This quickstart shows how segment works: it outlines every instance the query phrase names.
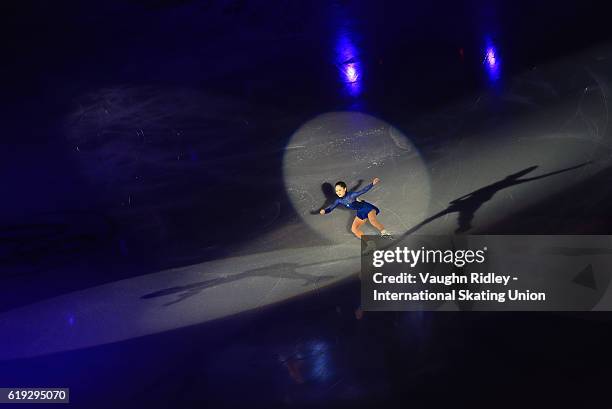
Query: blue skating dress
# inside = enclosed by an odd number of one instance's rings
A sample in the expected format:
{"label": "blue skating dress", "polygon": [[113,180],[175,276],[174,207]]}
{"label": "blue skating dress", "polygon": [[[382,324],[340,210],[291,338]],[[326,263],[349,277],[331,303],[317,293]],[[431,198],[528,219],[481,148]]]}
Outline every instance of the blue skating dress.
{"label": "blue skating dress", "polygon": [[365,201],[356,201],[357,197],[363,194],[372,189],[373,185],[371,182],[370,184],[361,190],[353,192],[347,192],[345,196],[341,198],[336,199],[333,204],[328,207],[324,209],[326,214],[329,213],[337,207],[337,206],[342,205],[350,209],[358,211],[356,215],[359,219],[364,220],[368,218],[368,214],[371,210],[375,210],[377,215],[381,211],[375,206]]}

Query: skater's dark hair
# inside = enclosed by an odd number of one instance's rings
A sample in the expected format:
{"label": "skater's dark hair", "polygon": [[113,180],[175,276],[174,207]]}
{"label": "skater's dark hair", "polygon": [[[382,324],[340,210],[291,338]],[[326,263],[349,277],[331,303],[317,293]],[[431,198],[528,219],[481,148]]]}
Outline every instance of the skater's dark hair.
{"label": "skater's dark hair", "polygon": [[344,189],[348,188],[347,187],[346,183],[342,181],[337,181],[339,182],[336,182],[335,186],[340,186]]}

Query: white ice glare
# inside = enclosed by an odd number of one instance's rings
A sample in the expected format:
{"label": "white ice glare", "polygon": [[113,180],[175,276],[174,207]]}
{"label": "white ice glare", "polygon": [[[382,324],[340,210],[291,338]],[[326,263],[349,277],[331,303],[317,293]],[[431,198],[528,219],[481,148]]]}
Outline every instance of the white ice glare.
{"label": "white ice glare", "polygon": [[[354,212],[339,207],[328,215],[322,216],[317,212],[333,200],[333,185],[338,181],[345,181],[349,187],[365,187],[375,177],[381,178],[381,183],[361,198],[380,208],[379,220],[390,231],[402,234],[426,215],[430,198],[429,177],[423,161],[412,143],[400,131],[389,124],[372,116],[356,112],[333,112],[318,116],[300,127],[291,138],[286,150],[283,163],[285,185],[291,201],[296,211],[307,224],[318,233],[336,243],[356,240],[350,231],[350,224],[355,217]],[[375,232],[366,228],[366,234]]]}

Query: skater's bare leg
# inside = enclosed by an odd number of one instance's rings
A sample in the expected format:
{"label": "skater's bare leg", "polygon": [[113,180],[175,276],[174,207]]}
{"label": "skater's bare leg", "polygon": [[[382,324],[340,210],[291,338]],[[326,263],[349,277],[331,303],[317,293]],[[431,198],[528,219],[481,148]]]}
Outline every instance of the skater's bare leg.
{"label": "skater's bare leg", "polygon": [[373,227],[382,232],[382,231],[386,229],[384,227],[377,219],[375,210],[371,210],[368,214],[368,219]]}
{"label": "skater's bare leg", "polygon": [[361,238],[364,234],[361,230],[361,228],[366,221],[367,220],[362,220],[357,217],[356,216],[351,227],[351,231],[357,238],[361,239]]}

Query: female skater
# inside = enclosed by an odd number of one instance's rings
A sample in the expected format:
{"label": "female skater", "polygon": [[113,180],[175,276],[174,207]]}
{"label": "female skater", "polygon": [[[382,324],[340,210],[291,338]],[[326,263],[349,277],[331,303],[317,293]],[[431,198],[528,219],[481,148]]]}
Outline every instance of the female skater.
{"label": "female skater", "polygon": [[342,205],[357,212],[356,216],[352,224],[351,231],[359,240],[364,234],[361,230],[362,225],[368,220],[383,236],[388,236],[389,234],[381,223],[377,219],[377,215],[380,211],[377,207],[365,201],[358,200],[357,197],[367,192],[376,184],[380,182],[380,178],[374,178],[371,184],[361,190],[353,192],[347,192],[347,186],[345,182],[340,181],[335,184],[335,192],[338,197],[332,205],[324,209],[319,210],[321,215],[329,213],[338,206]]}

